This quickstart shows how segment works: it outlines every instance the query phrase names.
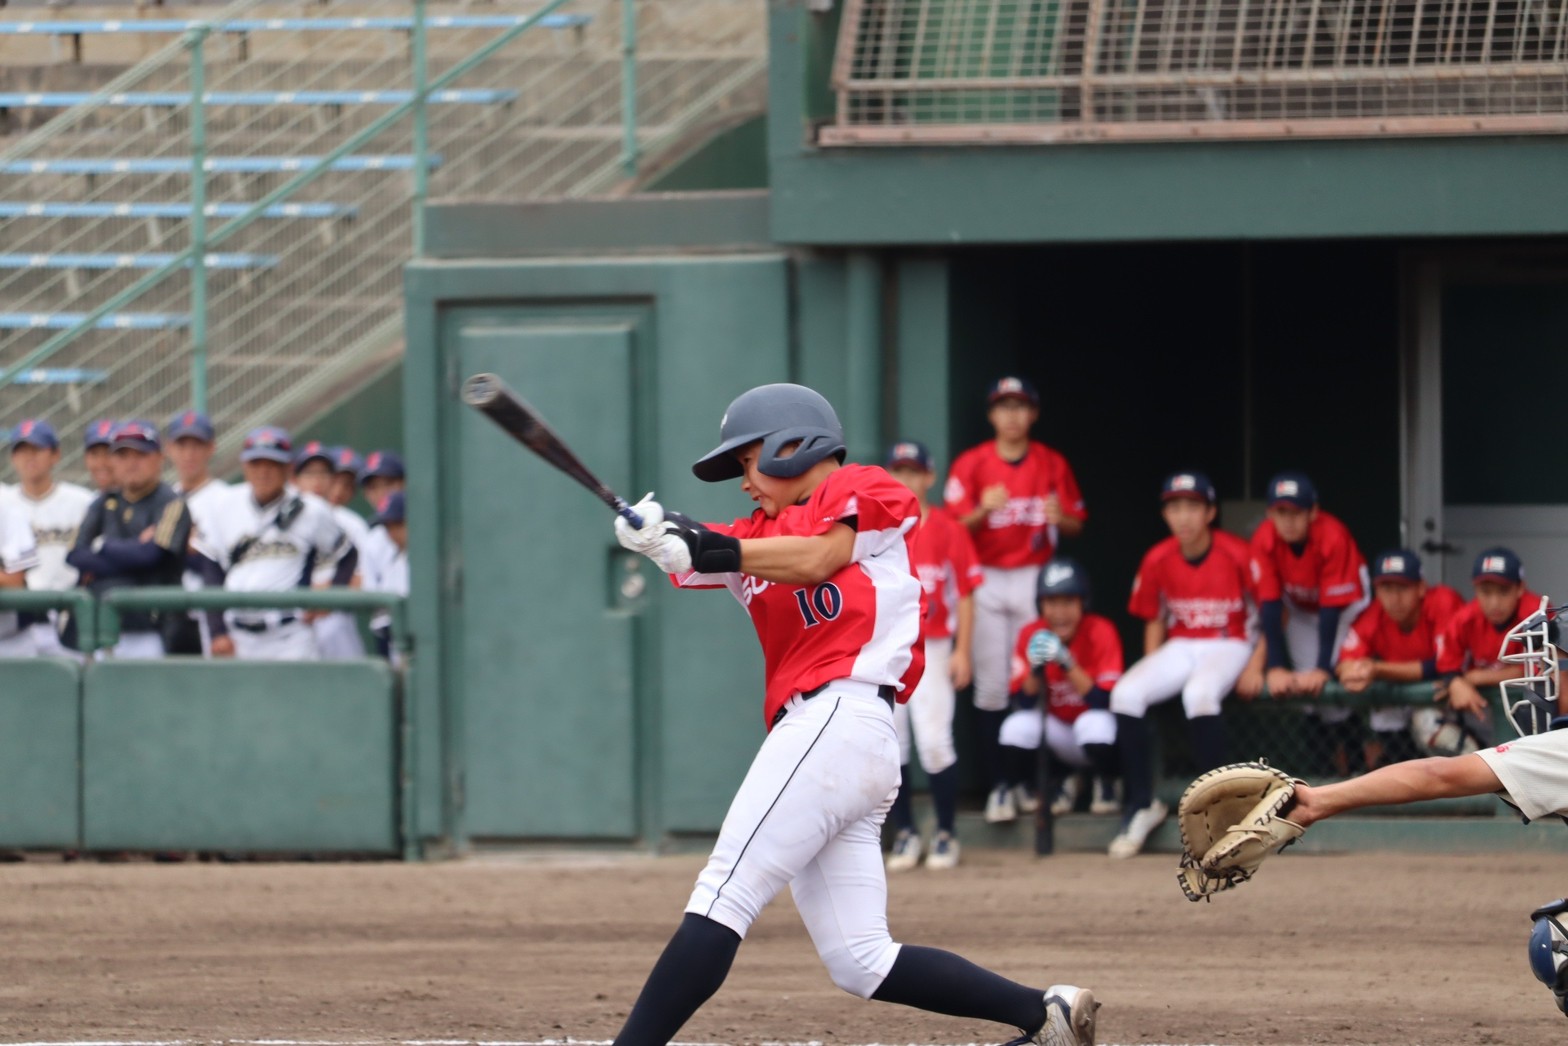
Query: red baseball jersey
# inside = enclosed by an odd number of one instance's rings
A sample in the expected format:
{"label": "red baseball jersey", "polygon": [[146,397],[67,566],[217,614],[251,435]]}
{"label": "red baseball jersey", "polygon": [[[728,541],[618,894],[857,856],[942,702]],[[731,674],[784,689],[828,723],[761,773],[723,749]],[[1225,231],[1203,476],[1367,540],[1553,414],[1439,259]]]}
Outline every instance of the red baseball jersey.
{"label": "red baseball jersey", "polygon": [[947,506],[959,518],[977,510],[983,490],[1001,483],[1010,493],[1006,506],[988,515],[973,535],[980,562],[986,566],[1005,568],[1044,564],[1056,547],[1056,528],[1045,523],[1046,496],[1056,494],[1063,513],[1083,521],[1087,515],[1078,483],[1064,456],[1039,442],[1031,442],[1024,458],[1014,463],[1001,458],[994,439],[963,452],[952,464],[944,493]]}
{"label": "red baseball jersey", "polygon": [[1280,538],[1272,521],[1266,518],[1253,534],[1251,542],[1251,567],[1259,602],[1288,598],[1302,609],[1314,612],[1321,607],[1347,607],[1366,597],[1365,561],[1350,532],[1341,521],[1320,509],[1309,527],[1304,549],[1299,555]]}
{"label": "red baseball jersey", "polygon": [[729,524],[707,523],[710,529],[742,538],[822,535],[842,521],[857,530],[852,560],[829,579],[813,586],[775,583],[740,573],[710,575],[690,572],[671,578],[679,588],[727,588],[748,610],[764,651],[766,685],[764,719],[770,728],[779,709],[794,695],[842,678],[899,688],[899,702],[907,701],[924,669],[924,651],[921,636],[924,596],[913,569],[913,544],[920,513],[915,495],[877,466],[847,465],[832,472],[803,503],[786,507],[771,520],[761,510]]}
{"label": "red baseball jersey", "polygon": [[1463,600],[1457,591],[1443,584],[1429,587],[1422,600],[1416,622],[1409,632],[1403,631],[1375,599],[1354,621],[1341,646],[1340,659],[1370,658],[1390,662],[1421,662],[1437,658],[1438,637],[1444,627],[1463,605]]}
{"label": "red baseball jersey", "polygon": [[972,539],[967,529],[943,509],[932,507],[917,530],[913,546],[914,568],[923,588],[926,602],[925,637],[929,639],[949,638],[957,630],[957,601],[973,592],[981,583],[983,577]]}
{"label": "red baseball jersey", "polygon": [[[1099,615],[1089,613],[1084,615],[1068,648],[1073,658],[1092,678],[1096,687],[1110,691],[1121,677],[1124,669],[1123,649],[1119,635],[1111,621]],[[1050,714],[1070,724],[1089,707],[1073,687],[1061,665],[1051,661],[1044,666],[1048,698],[1047,709]],[[1045,619],[1038,619],[1021,630],[1013,653],[1011,691],[1019,692],[1031,670],[1027,654],[1029,642],[1038,632],[1050,630]]]}
{"label": "red baseball jersey", "polygon": [[1248,543],[1225,531],[1214,528],[1209,552],[1196,564],[1187,561],[1174,535],[1160,542],[1146,554],[1135,577],[1128,612],[1147,621],[1165,620],[1168,638],[1248,638],[1248,600],[1256,598],[1250,572]]}
{"label": "red baseball jersey", "polygon": [[1439,633],[1437,645],[1437,670],[1442,673],[1462,672],[1474,668],[1488,669],[1502,666],[1499,655],[1505,633],[1540,607],[1541,597],[1525,587],[1514,616],[1500,628],[1486,619],[1477,600],[1471,600],[1458,610]]}

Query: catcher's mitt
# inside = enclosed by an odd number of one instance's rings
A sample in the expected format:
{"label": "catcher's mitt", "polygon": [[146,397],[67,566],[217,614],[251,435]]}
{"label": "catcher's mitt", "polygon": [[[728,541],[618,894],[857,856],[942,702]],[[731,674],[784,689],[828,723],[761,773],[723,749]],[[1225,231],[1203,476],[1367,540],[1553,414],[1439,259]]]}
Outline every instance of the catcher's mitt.
{"label": "catcher's mitt", "polygon": [[1214,894],[1250,879],[1263,860],[1297,840],[1305,829],[1281,815],[1293,800],[1296,786],[1303,783],[1261,761],[1222,766],[1197,778],[1183,793],[1177,810],[1183,849],[1177,880],[1189,900],[1209,899]]}

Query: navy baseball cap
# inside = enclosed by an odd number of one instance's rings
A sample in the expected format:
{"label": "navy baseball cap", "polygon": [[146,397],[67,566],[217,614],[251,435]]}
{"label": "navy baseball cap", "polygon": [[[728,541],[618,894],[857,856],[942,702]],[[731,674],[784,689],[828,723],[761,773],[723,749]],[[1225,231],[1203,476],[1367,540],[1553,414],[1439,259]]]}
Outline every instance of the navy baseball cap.
{"label": "navy baseball cap", "polygon": [[1087,600],[1090,594],[1088,575],[1077,561],[1069,557],[1060,555],[1052,558],[1043,566],[1037,576],[1036,597],[1040,599],[1055,596],[1077,596]]}
{"label": "navy baseball cap", "polygon": [[364,466],[364,460],[351,446],[331,447],[331,458],[335,472],[347,472],[357,477]]}
{"label": "navy baseball cap", "polygon": [[292,440],[288,432],[283,428],[274,426],[263,426],[252,430],[247,434],[243,443],[240,459],[243,464],[255,461],[269,461],[287,465],[293,461],[293,449]]}
{"label": "navy baseball cap", "polygon": [[59,449],[59,440],[54,428],[46,421],[38,419],[26,419],[13,426],[9,432],[9,443],[13,449],[24,444],[48,450]]}
{"label": "navy baseball cap", "polygon": [[406,514],[406,499],[403,491],[394,491],[383,499],[372,523],[383,525],[390,523],[398,523],[405,522]]}
{"label": "navy baseball cap", "polygon": [[1277,475],[1269,482],[1267,500],[1269,507],[1279,504],[1289,504],[1302,509],[1311,509],[1317,504],[1318,498],[1315,487],[1310,479],[1304,473],[1297,471],[1287,471]]}
{"label": "navy baseball cap", "polygon": [[302,446],[293,460],[293,465],[296,470],[303,468],[306,464],[314,460],[321,460],[325,462],[331,467],[335,468],[334,448],[326,445],[318,440],[311,440]]}
{"label": "navy baseball cap", "polygon": [[210,419],[205,413],[189,410],[176,415],[170,421],[166,428],[166,438],[172,442],[182,438],[194,438],[211,444],[215,439],[215,429]]}
{"label": "navy baseball cap", "polygon": [[1371,581],[1400,581],[1417,584],[1423,581],[1422,564],[1419,556],[1414,551],[1404,548],[1398,548],[1380,553],[1374,561],[1371,572]]}
{"label": "navy baseball cap", "polygon": [[1026,379],[1015,376],[1003,376],[992,384],[988,393],[988,405],[994,405],[1003,399],[1016,398],[1024,400],[1034,407],[1039,407],[1039,398],[1036,388]]}
{"label": "navy baseball cap", "polygon": [[393,451],[377,450],[367,455],[358,476],[359,481],[362,485],[366,480],[377,477],[395,479],[405,479],[404,465],[399,455]]}
{"label": "navy baseball cap", "polygon": [[1189,498],[1202,501],[1211,505],[1216,503],[1217,497],[1214,486],[1205,474],[1195,471],[1184,471],[1174,473],[1166,477],[1161,487],[1161,502],[1168,501],[1179,498]]}
{"label": "navy baseball cap", "polygon": [[932,471],[931,457],[928,448],[920,442],[911,440],[903,440],[893,444],[886,457],[885,467],[889,469],[902,466],[913,466],[925,471]]}
{"label": "navy baseball cap", "polygon": [[1488,549],[1480,553],[1475,560],[1472,572],[1472,581],[1490,580],[1510,584],[1522,583],[1524,579],[1524,570],[1519,557],[1510,549],[1501,546]]}
{"label": "navy baseball cap", "polygon": [[128,449],[146,453],[160,453],[161,445],[157,427],[152,422],[142,419],[120,422],[113,430],[110,446],[114,450]]}
{"label": "navy baseball cap", "polygon": [[84,438],[85,449],[89,449],[100,446],[109,446],[118,423],[112,419],[97,419],[90,423],[85,431]]}

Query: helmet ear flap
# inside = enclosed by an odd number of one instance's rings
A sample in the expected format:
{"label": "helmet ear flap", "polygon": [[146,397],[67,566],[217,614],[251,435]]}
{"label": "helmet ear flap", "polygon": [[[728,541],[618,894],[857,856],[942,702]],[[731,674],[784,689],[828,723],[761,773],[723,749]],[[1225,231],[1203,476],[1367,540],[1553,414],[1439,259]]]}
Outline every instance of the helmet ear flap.
{"label": "helmet ear flap", "polygon": [[[842,463],[845,451],[842,443],[831,434],[820,429],[795,427],[776,431],[764,437],[757,467],[763,474],[776,478],[796,478],[827,457],[836,454]],[[781,452],[792,443],[799,444],[789,456],[781,456]]]}

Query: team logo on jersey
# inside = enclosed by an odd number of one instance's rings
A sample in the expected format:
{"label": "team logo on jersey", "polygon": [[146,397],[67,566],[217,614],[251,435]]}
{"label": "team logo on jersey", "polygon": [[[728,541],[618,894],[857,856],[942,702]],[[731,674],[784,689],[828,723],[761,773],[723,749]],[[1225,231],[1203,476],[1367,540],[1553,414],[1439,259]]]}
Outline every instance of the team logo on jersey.
{"label": "team logo on jersey", "polygon": [[748,575],[742,575],[739,584],[739,594],[744,606],[749,607],[755,597],[765,591],[771,585],[769,581],[761,579]]}

